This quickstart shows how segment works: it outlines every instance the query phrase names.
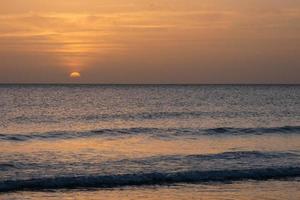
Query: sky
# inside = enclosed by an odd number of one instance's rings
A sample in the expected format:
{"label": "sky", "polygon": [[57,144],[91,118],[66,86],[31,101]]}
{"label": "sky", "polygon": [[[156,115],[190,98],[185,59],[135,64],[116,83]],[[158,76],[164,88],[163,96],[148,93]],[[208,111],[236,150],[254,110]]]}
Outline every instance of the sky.
{"label": "sky", "polygon": [[[300,0],[162,0],[17,0],[1,0],[0,13],[0,83],[83,83],[176,84],[211,84],[252,83],[256,84],[267,83],[300,84]],[[80,72],[80,77],[73,78],[69,77],[72,72]]]}

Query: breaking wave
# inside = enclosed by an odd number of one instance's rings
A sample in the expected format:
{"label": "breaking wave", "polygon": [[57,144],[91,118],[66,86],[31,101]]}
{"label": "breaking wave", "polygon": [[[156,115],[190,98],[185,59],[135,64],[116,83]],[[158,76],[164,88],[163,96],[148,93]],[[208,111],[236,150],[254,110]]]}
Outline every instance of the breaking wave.
{"label": "breaking wave", "polygon": [[168,172],[160,173],[146,173],[126,174],[87,176],[76,176],[62,177],[44,178],[24,180],[20,180],[0,181],[0,192],[31,190],[56,189],[94,188],[109,188],[127,186],[157,185],[164,184],[189,183],[221,182],[248,180],[257,180],[280,179],[298,177],[300,176],[300,167],[283,167],[281,168],[265,168],[249,169],[233,170],[189,171],[176,172],[166,173]]}
{"label": "breaking wave", "polygon": [[184,128],[145,128],[139,127],[135,128],[111,129],[103,129],[87,131],[80,132],[64,131],[50,132],[42,133],[20,134],[0,134],[0,141],[17,141],[40,140],[50,140],[73,139],[79,138],[100,137],[110,137],[127,136],[134,135],[143,134],[155,137],[168,137],[172,138],[190,136],[194,137],[201,136],[216,136],[220,135],[229,136],[257,135],[272,134],[300,134],[300,126],[284,126],[282,127],[243,128],[223,127],[206,129]]}

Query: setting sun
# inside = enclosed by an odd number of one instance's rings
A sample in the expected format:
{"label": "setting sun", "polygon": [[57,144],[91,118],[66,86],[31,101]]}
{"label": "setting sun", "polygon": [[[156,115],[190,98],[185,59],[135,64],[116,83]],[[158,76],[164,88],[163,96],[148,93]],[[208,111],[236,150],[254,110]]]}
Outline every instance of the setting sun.
{"label": "setting sun", "polygon": [[69,199],[132,200],[180,200],[197,199],[220,200],[249,200],[253,199],[270,200],[300,200],[300,0],[94,0],[0,0],[0,199],[65,200]]}
{"label": "setting sun", "polygon": [[71,78],[78,78],[82,75],[78,72],[72,72],[70,75]]}

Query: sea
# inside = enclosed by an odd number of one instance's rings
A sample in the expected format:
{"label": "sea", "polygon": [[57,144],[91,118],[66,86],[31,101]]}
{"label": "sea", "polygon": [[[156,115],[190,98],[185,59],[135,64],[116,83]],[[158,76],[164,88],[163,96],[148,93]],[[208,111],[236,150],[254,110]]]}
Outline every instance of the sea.
{"label": "sea", "polygon": [[15,85],[0,85],[0,199],[28,199],[32,200],[49,199],[76,199],[135,200],[139,199],[152,200],[187,200],[194,199],[217,200],[233,199],[244,200],[280,200],[285,199],[300,200],[300,85],[81,85],[39,84]]}

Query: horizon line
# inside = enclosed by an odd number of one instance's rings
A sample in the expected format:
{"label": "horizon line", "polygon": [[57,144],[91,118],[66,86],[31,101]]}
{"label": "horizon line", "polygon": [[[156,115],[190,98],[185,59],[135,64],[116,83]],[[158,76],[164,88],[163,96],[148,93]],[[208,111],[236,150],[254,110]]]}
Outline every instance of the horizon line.
{"label": "horizon line", "polygon": [[134,86],[135,85],[146,85],[144,86],[151,85],[172,85],[177,86],[175,85],[180,85],[184,86],[185,85],[190,86],[213,85],[242,85],[240,86],[247,85],[254,85],[252,86],[258,85],[256,86],[263,85],[271,85],[269,86],[275,85],[273,86],[280,85],[292,85],[296,86],[300,85],[300,83],[33,83],[1,83],[0,81],[0,85],[105,85],[127,85],[131,86],[130,85]]}

